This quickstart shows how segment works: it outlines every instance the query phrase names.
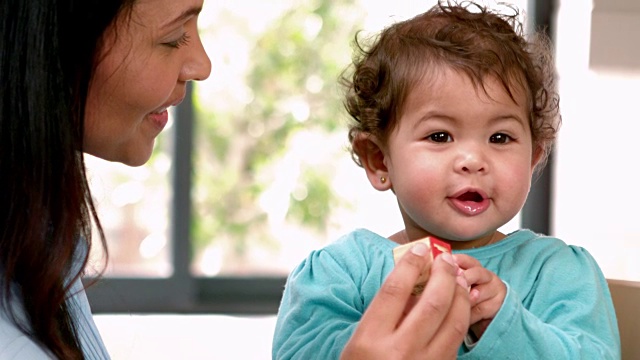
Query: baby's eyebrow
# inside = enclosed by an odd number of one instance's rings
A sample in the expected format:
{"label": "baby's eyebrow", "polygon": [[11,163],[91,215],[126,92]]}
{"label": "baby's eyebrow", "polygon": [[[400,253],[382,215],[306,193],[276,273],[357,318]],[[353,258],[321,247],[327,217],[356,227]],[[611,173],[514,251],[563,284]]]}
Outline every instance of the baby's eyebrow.
{"label": "baby's eyebrow", "polygon": [[430,110],[420,116],[420,117],[413,125],[414,130],[421,124],[435,118],[441,121],[449,122],[453,123],[457,122],[455,118],[450,116],[443,112],[435,110]]}
{"label": "baby's eyebrow", "polygon": [[[413,130],[417,130],[420,125],[426,122],[436,119],[442,122],[446,122],[454,124],[459,120],[445,112],[433,109],[426,112],[413,124]],[[500,123],[508,123],[513,122],[518,124],[522,129],[526,130],[528,127],[528,121],[515,113],[505,113],[492,116],[489,120],[489,125],[494,125]]]}
{"label": "baby's eyebrow", "polygon": [[504,114],[506,115],[502,115],[492,118],[489,123],[514,122],[518,124],[525,130],[528,126],[528,122],[527,122],[519,116],[514,114]]}

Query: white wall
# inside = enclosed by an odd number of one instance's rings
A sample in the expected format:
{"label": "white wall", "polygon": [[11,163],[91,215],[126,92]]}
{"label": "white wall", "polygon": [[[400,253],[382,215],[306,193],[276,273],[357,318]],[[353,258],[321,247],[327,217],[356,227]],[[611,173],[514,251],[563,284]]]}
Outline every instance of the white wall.
{"label": "white wall", "polygon": [[[640,3],[633,0],[599,0],[595,2],[597,11],[593,11],[589,1],[561,1],[557,30],[557,56],[560,79],[560,101],[563,123],[558,144],[555,169],[554,224],[553,233],[567,242],[583,246],[593,254],[608,278],[640,281],[640,271],[640,172],[639,150],[640,114],[638,107],[640,96],[640,41],[632,39],[640,39],[640,26],[629,24],[632,17],[636,24],[640,24]],[[621,59],[636,57],[633,63]]]}

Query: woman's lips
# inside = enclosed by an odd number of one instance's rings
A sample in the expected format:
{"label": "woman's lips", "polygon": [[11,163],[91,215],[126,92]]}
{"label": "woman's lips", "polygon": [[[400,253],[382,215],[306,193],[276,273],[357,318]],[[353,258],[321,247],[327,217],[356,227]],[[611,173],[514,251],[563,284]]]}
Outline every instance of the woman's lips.
{"label": "woman's lips", "polygon": [[183,95],[169,103],[168,105],[163,105],[165,106],[160,108],[148,114],[147,116],[156,127],[161,131],[164,129],[168,122],[168,108],[172,106],[178,106],[184,99],[185,95]]}
{"label": "woman's lips", "polygon": [[155,112],[149,113],[148,117],[151,121],[152,123],[158,127],[160,131],[162,131],[166,125],[168,121],[168,112],[166,108],[165,110],[164,110],[160,112]]}
{"label": "woman's lips", "polygon": [[473,216],[478,215],[482,213],[487,210],[490,204],[490,200],[484,196],[477,192],[473,191],[468,191],[454,197],[450,197],[449,200],[455,209],[464,214],[469,216]]}

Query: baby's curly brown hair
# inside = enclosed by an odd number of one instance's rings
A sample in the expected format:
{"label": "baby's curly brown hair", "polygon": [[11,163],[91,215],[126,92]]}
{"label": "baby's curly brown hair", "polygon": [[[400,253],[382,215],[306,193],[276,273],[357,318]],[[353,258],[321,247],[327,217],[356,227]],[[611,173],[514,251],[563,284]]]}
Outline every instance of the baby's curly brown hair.
{"label": "baby's curly brown hair", "polygon": [[346,91],[345,106],[353,121],[349,127],[350,151],[355,162],[362,167],[359,156],[352,142],[362,133],[375,137],[384,143],[400,118],[408,93],[415,84],[446,66],[469,76],[474,85],[483,89],[487,77],[497,78],[514,101],[513,90],[523,89],[526,95],[534,150],[542,151],[537,170],[543,167],[554,142],[561,123],[555,71],[551,42],[544,32],[536,30],[528,40],[524,36],[518,8],[509,6],[513,14],[502,14],[470,1],[458,3],[440,1],[432,8],[423,14],[389,26],[372,39],[370,46],[361,41],[357,33],[355,39],[356,51],[351,65],[343,72],[340,82]]}

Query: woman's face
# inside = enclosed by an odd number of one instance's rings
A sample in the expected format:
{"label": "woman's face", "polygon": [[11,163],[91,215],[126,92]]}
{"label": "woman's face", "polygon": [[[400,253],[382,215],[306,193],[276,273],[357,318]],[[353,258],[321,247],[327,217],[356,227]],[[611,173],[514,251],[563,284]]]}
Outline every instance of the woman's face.
{"label": "woman's face", "polygon": [[119,162],[132,166],[143,165],[150,157],[156,137],[164,128],[168,120],[167,108],[181,102],[185,95],[187,80],[204,80],[210,75],[211,63],[202,45],[197,28],[197,18],[204,0],[136,0],[130,17],[123,16],[106,31],[104,44],[89,91],[85,119],[84,152],[107,160]]}

